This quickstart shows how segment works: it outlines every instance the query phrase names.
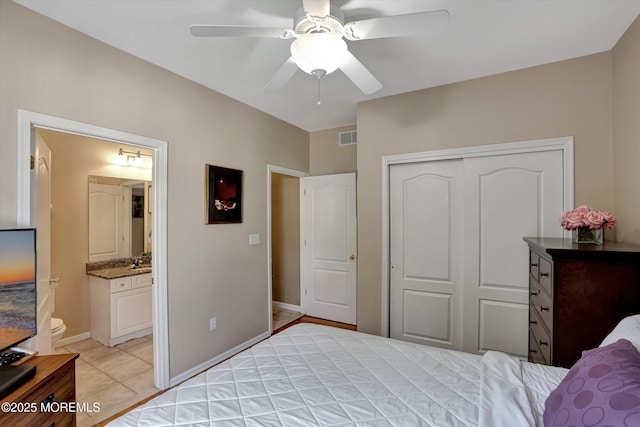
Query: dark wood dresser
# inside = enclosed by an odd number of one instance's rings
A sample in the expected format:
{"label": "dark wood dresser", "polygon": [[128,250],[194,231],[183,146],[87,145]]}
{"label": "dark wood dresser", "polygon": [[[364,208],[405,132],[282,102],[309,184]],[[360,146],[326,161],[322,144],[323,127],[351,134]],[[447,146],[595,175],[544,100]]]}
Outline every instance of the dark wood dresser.
{"label": "dark wood dresser", "polygon": [[[76,400],[75,391],[75,360],[79,354],[59,354],[61,355],[38,356],[24,362],[24,365],[36,365],[36,375],[2,399],[2,403],[9,402],[13,404],[8,411],[0,410],[0,426],[10,426],[14,427],[21,426],[29,427],[34,426],[52,426],[59,427],[76,425],[76,412],[64,410],[64,406],[56,405],[47,406],[47,403],[58,402],[70,402],[74,405]],[[44,409],[51,408],[51,412],[41,412],[42,402],[45,402]]]}
{"label": "dark wood dresser", "polygon": [[530,292],[529,335],[529,360],[538,363],[570,367],[581,357],[582,351],[597,347],[623,317],[640,312],[640,246],[607,241],[602,245],[575,244],[570,239],[552,238],[523,238],[529,244],[529,288]]}

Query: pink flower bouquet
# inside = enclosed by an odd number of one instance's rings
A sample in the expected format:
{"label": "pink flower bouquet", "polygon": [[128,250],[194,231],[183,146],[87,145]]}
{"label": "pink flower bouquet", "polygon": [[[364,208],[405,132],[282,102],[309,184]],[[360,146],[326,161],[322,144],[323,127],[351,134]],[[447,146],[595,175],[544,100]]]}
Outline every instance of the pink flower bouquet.
{"label": "pink flower bouquet", "polygon": [[564,213],[560,218],[560,225],[566,230],[574,230],[582,228],[587,228],[592,230],[603,229],[609,230],[614,228],[617,222],[615,218],[610,212],[595,210],[584,205],[582,205],[575,209]]}

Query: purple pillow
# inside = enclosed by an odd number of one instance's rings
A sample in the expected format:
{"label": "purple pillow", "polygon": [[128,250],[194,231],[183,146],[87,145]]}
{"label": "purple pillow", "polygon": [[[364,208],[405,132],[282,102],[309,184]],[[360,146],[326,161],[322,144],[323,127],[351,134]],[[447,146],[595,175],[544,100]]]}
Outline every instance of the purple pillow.
{"label": "purple pillow", "polygon": [[580,360],[573,365],[566,376],[559,385],[549,396],[545,402],[544,427],[601,426],[640,427],[640,353],[627,339],[620,339],[614,343],[584,352]]}

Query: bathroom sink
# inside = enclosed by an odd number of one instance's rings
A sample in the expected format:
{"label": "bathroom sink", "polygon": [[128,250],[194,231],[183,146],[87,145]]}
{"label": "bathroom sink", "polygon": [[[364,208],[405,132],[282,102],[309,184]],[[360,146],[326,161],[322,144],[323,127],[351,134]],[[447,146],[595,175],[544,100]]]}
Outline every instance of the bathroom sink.
{"label": "bathroom sink", "polygon": [[143,266],[135,266],[130,267],[131,269],[132,270],[142,272],[150,272],[152,271],[152,267],[143,265]]}

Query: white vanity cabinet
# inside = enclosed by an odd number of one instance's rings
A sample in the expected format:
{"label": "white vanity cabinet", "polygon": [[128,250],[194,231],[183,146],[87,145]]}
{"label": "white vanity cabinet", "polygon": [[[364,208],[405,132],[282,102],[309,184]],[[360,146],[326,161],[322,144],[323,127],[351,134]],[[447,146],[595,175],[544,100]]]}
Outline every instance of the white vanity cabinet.
{"label": "white vanity cabinet", "polygon": [[111,279],[106,279],[90,276],[91,333],[92,338],[107,346],[113,346],[131,339],[147,335],[152,333],[152,277],[150,273]]}

